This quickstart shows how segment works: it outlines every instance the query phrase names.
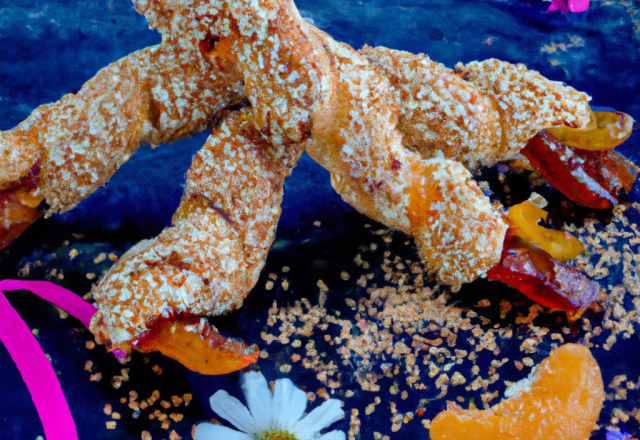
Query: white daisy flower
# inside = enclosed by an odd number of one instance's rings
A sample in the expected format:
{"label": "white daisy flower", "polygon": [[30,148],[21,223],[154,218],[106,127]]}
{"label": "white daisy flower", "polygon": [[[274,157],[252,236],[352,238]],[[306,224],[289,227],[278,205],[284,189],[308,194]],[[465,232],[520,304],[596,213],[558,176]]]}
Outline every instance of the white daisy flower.
{"label": "white daisy flower", "polygon": [[337,430],[321,435],[320,431],[345,416],[341,401],[334,399],[329,399],[303,417],[307,404],[307,397],[305,392],[299,389],[288,379],[276,379],[273,395],[264,376],[260,372],[250,371],[242,376],[241,383],[248,409],[237,399],[222,390],[215,393],[210,399],[211,408],[220,416],[235,426],[239,431],[220,425],[206,423],[198,424],[194,440],[345,440],[345,433]]}

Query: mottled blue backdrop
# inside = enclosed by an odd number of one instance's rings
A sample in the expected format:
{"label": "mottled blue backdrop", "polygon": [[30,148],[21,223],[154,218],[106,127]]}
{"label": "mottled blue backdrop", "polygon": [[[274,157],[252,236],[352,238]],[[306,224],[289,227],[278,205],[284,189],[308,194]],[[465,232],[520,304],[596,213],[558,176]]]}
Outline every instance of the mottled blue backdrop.
{"label": "mottled blue backdrop", "polygon": [[[614,107],[640,119],[640,40],[637,1],[593,1],[589,12],[565,16],[559,12],[544,14],[549,4],[541,1],[456,0],[300,0],[296,2],[303,16],[331,35],[358,48],[365,44],[424,53],[450,67],[462,62],[493,57],[525,64],[554,80],[562,81],[593,96],[593,104]],[[76,91],[102,67],[138,49],[160,42],[159,36],[133,8],[130,0],[0,0],[0,129],[10,129],[27,117],[34,108]],[[208,136],[204,134],[152,150],[148,145],[141,148],[106,185],[71,212],[38,222],[0,256],[0,276],[10,278],[28,262],[44,261],[44,265],[32,267],[30,278],[52,277],[51,269],[65,270],[65,279],[57,281],[83,294],[91,284],[83,275],[91,268],[99,274],[111,264],[108,259],[96,267],[93,258],[101,252],[119,255],[136,241],[156,235],[169,224],[173,211],[177,207],[190,161]],[[328,174],[306,155],[285,185],[286,191],[278,238],[267,269],[299,261],[299,297],[314,288],[315,280],[352,258],[360,243],[369,239],[360,230],[366,220],[338,198],[330,187]],[[100,347],[89,353],[84,346],[91,337],[72,321],[58,319],[48,305],[25,294],[13,293],[8,296],[32,328],[38,328],[40,341],[55,363],[77,423],[81,439],[140,438],[141,429],[150,429],[155,438],[168,438],[168,431],[147,427],[149,420],[126,418],[112,431],[105,429],[104,404],[118,402],[121,395],[108,380],[122,368]],[[159,388],[163,396],[193,391],[195,402],[183,413],[192,423],[212,417],[205,400],[219,386],[230,386],[236,378],[203,378],[187,372],[173,362],[152,355],[149,368],[143,371],[143,357],[135,358],[128,384],[142,395]],[[0,346],[0,434],[3,439],[34,439],[43,432],[25,388],[4,348]],[[639,359],[606,353],[598,360],[608,366],[605,383],[621,372],[638,375]],[[270,297],[250,303],[226,327],[231,330],[261,315],[274,299]],[[91,382],[83,367],[90,357],[106,378],[98,384]],[[639,163],[639,134],[635,134],[620,150]],[[84,251],[91,259],[77,258],[72,269],[61,262],[72,248]],[[619,353],[638,352],[638,337],[619,344]],[[246,340],[259,340],[259,328],[243,330]],[[155,364],[161,365],[165,374],[156,376],[148,369]],[[372,429],[362,426],[362,438],[372,439]],[[427,439],[426,430],[419,426],[415,432]],[[188,426],[179,431],[184,438],[190,436]],[[282,293],[282,301],[294,298]]]}

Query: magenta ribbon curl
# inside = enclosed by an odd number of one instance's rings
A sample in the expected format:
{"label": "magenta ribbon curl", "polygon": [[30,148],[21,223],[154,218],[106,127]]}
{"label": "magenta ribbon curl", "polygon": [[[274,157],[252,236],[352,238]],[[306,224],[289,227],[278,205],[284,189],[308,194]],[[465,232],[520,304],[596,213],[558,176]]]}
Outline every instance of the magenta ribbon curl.
{"label": "magenta ribbon curl", "polygon": [[[51,364],[31,331],[8,301],[4,295],[0,293],[0,340],[5,346],[20,372],[34,403],[42,423],[47,440],[78,440],[76,427],[56,374]],[[74,293],[50,282],[33,281],[5,280],[0,282],[0,291],[28,290],[66,311],[88,327],[92,317],[98,309],[83,300]]]}

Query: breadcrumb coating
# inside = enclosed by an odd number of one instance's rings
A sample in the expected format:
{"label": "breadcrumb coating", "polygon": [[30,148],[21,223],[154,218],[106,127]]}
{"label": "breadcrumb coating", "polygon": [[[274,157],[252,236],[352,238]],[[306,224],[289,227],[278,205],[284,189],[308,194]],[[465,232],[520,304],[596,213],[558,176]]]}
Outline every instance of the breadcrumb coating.
{"label": "breadcrumb coating", "polygon": [[501,213],[496,211],[472,178],[471,174],[462,164],[442,157],[425,160],[418,154],[404,147],[396,116],[397,111],[389,80],[381,74],[374,64],[347,45],[338,43],[325,34],[318,32],[335,65],[336,98],[332,107],[324,109],[314,117],[312,136],[307,151],[332,173],[332,184],[343,199],[367,215],[388,226],[404,231],[414,237],[420,254],[430,268],[437,272],[438,282],[450,285],[456,290],[464,283],[476,279],[498,262],[507,225]]}
{"label": "breadcrumb coating", "polygon": [[532,138],[542,129],[564,125],[576,128],[587,126],[590,119],[589,96],[561,83],[544,78],[539,72],[527,69],[523,64],[514,64],[494,59],[490,59],[481,62],[475,61],[465,65],[458,63],[455,68],[459,74],[496,103],[495,107],[500,114],[500,124],[502,128],[502,136],[498,151],[498,157],[502,160],[515,156],[526,144]]}
{"label": "breadcrumb coating", "polygon": [[[91,327],[100,342],[126,348],[158,319],[181,315],[218,315],[239,306],[256,281],[273,238],[280,211],[283,183],[304,149],[331,173],[333,186],[348,203],[375,220],[413,236],[426,265],[437,274],[437,280],[456,289],[482,275],[499,261],[507,226],[502,211],[490,203],[470,175],[481,166],[513,158],[540,129],[561,125],[581,127],[589,123],[589,97],[524,67],[494,60],[457,65],[455,72],[422,55],[365,46],[359,53],[303,20],[291,0],[134,0],[135,6],[163,36],[163,44],[138,51],[104,68],[76,94],[68,95],[56,103],[39,107],[28,119],[13,130],[0,133],[0,159],[11,166],[0,166],[0,191],[10,189],[38,163],[40,169],[34,189],[24,199],[33,210],[44,199],[50,213],[67,211],[105,183],[142,143],[162,144],[201,132],[246,98],[252,107],[228,114],[194,159],[181,205],[169,227],[153,240],[145,240],[129,250],[103,279],[94,294],[100,308]],[[10,223],[0,227],[17,231]]]}
{"label": "breadcrumb coating", "polygon": [[459,161],[472,172],[484,165],[491,165],[506,158],[499,158],[495,146],[499,144],[502,134],[502,128],[499,121],[499,115],[491,100],[470,83],[457,76],[454,71],[432,60],[427,56],[422,54],[416,55],[406,52],[389,49],[382,47],[373,48],[366,46],[358,52],[374,63],[390,81],[396,107],[399,111],[398,128],[403,135],[403,142],[406,147],[421,154],[425,158],[434,158],[442,154],[447,158]]}
{"label": "breadcrumb coating", "polygon": [[160,318],[170,319],[178,315],[218,315],[241,306],[243,300],[256,283],[273,240],[280,211],[284,182],[304,149],[304,145],[287,143],[275,147],[254,128],[250,110],[230,114],[210,137],[204,147],[195,157],[187,176],[187,185],[180,205],[169,227],[153,240],[144,240],[128,251],[107,273],[93,294],[99,309],[92,321],[91,330],[100,344],[110,341],[112,349],[122,349],[144,333]]}
{"label": "breadcrumb coating", "polygon": [[[56,103],[39,107],[27,120],[11,131],[2,133],[3,137],[10,139],[17,137],[21,142],[8,144],[10,153],[18,156],[19,173],[24,174],[24,168],[40,161],[39,183],[31,195],[44,198],[49,206],[49,214],[68,211],[109,180],[115,172],[143,143],[160,144],[184,138],[205,130],[216,112],[243,99],[242,80],[237,71],[221,71],[205,61],[195,47],[187,58],[177,47],[163,44],[138,51],[106,67],[84,85],[77,94],[68,94]],[[8,145],[0,141],[0,151]]]}

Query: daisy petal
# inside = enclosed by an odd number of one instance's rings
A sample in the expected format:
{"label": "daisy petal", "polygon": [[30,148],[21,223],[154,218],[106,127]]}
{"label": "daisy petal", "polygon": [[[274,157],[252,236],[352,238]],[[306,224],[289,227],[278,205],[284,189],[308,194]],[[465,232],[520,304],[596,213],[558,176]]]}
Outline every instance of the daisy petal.
{"label": "daisy petal", "polygon": [[[335,430],[321,436],[318,440],[345,440],[346,436],[344,432],[336,430]],[[200,440],[198,439],[196,438],[196,440]]]}
{"label": "daisy petal", "polygon": [[345,415],[342,409],[342,402],[335,399],[330,399],[315,409],[296,424],[293,429],[294,433],[302,440],[313,438],[319,433],[319,431],[327,427],[336,421],[342,419]]}
{"label": "daisy petal", "polygon": [[256,433],[258,431],[256,421],[247,408],[237,399],[231,396],[225,390],[220,390],[213,395],[210,399],[210,403],[212,410],[216,412],[219,416],[231,423],[240,430],[250,434]]}
{"label": "daisy petal", "polygon": [[291,380],[287,379],[280,379],[275,382],[275,387],[273,399],[273,407],[274,421],[276,424],[275,428],[289,431],[300,419],[306,410],[307,400],[306,393],[295,386]]}
{"label": "daisy petal", "polygon": [[251,437],[243,433],[224,426],[208,423],[202,423],[197,426],[195,433],[195,440],[218,440],[223,438],[226,440],[251,440]]}
{"label": "daisy petal", "polygon": [[242,375],[241,386],[243,390],[248,408],[256,421],[258,429],[263,430],[268,430],[272,428],[272,410],[273,412],[272,402],[273,398],[268,384],[262,373],[255,371],[250,371]]}

